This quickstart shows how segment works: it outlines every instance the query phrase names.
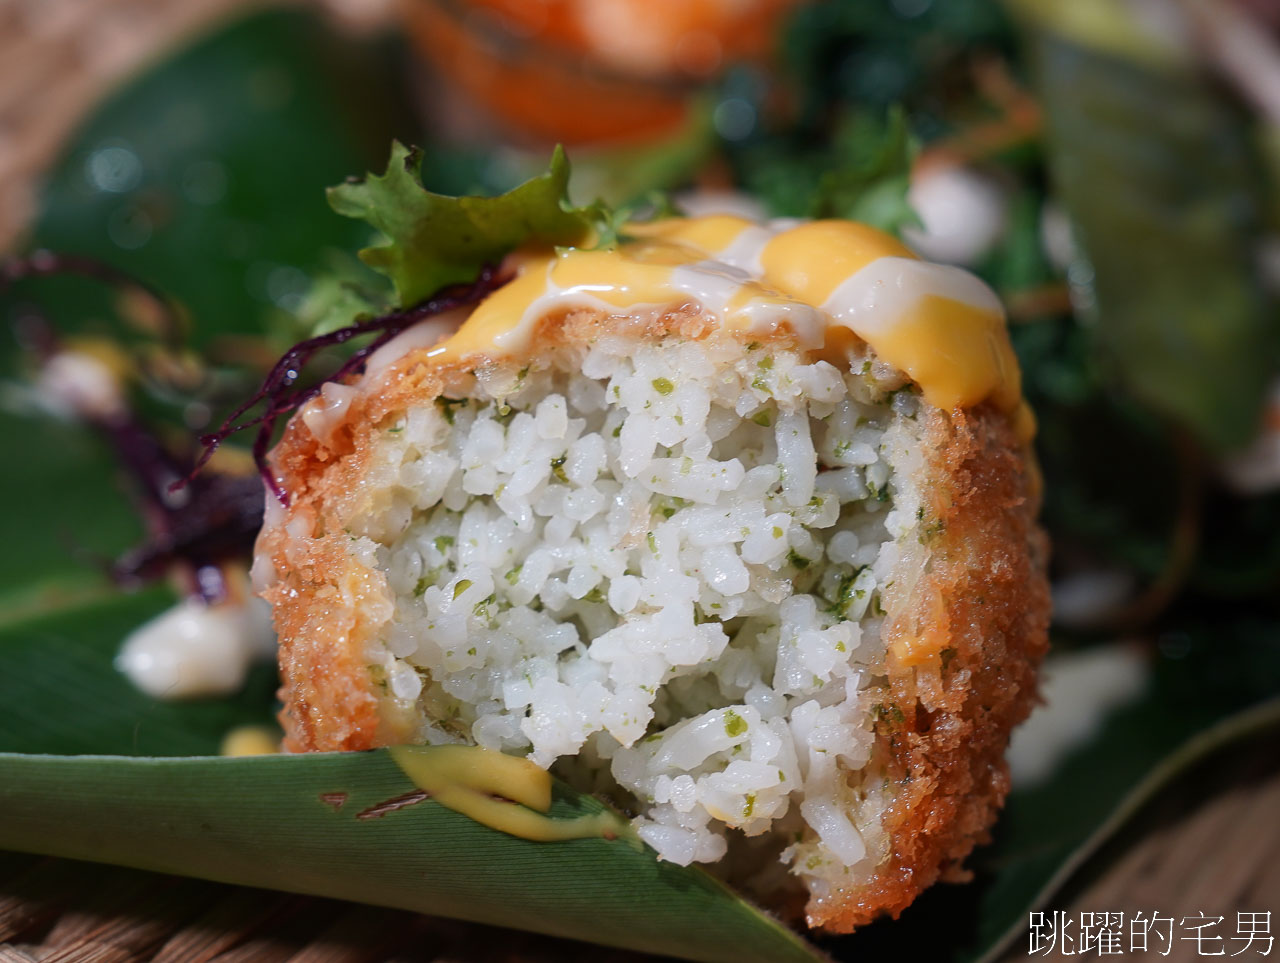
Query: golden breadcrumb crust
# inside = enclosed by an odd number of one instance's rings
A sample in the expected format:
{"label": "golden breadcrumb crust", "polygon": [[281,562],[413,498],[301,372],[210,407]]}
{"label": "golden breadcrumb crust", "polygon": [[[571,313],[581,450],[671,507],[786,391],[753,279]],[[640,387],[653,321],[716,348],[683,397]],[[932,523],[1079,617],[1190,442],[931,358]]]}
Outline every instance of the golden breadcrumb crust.
{"label": "golden breadcrumb crust", "polygon": [[[961,862],[986,834],[1009,788],[1003,756],[1011,729],[1028,714],[1036,698],[1036,671],[1047,646],[1048,600],[1045,535],[1036,527],[1030,465],[1005,415],[986,404],[972,412],[927,412],[925,472],[921,482],[927,522],[919,550],[905,553],[885,594],[891,704],[875,724],[880,756],[895,792],[885,824],[891,855],[865,885],[808,902],[809,925],[845,932],[882,914],[897,914],[937,879],[962,879]],[[272,561],[278,580],[263,593],[273,607],[280,646],[285,747],[290,751],[367,749],[397,741],[395,730],[383,719],[363,652],[391,611],[391,595],[383,576],[351,558],[346,525],[368,502],[362,480],[383,424],[411,406],[428,404],[442,394],[466,394],[478,364],[498,373],[516,364],[472,358],[451,364],[425,363],[419,350],[396,362],[383,372],[375,389],[353,398],[346,420],[322,443],[295,417],[273,453],[273,465],[292,502],[284,518],[265,525],[257,550]],[[577,310],[543,319],[531,342],[549,351],[585,344],[605,327],[647,337],[705,338],[715,326],[695,310],[680,310],[643,322],[604,318],[596,312]]]}
{"label": "golden breadcrumb crust", "polygon": [[961,863],[976,845],[988,839],[988,831],[1010,788],[1004,755],[1011,730],[1029,714],[1037,699],[1036,671],[1048,647],[1049,593],[1046,572],[1048,540],[1036,524],[1035,468],[1015,437],[1007,417],[987,404],[973,412],[931,413],[924,439],[930,453],[921,489],[926,498],[924,540],[917,554],[903,559],[886,594],[889,684],[894,711],[882,712],[876,731],[896,793],[884,826],[890,837],[890,857],[867,885],[809,903],[809,925],[845,933],[885,913],[895,917],[937,879],[966,879]]}

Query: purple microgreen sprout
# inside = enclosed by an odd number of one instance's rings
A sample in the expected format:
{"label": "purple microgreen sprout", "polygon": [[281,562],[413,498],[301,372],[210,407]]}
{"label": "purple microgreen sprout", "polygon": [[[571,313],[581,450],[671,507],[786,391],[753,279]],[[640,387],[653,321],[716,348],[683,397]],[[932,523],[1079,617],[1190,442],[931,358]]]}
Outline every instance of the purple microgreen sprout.
{"label": "purple microgreen sprout", "polygon": [[[175,492],[190,482],[225,439],[241,431],[257,427],[252,449],[253,458],[266,487],[284,506],[289,504],[288,494],[270,469],[267,453],[279,418],[297,409],[318,394],[326,382],[338,382],[361,371],[369,357],[399,334],[427,319],[478,302],[508,279],[491,266],[486,266],[472,284],[448,286],[415,306],[357,322],[345,327],[307,339],[294,345],[277,361],[255,393],[231,413],[217,431],[200,436],[203,450],[190,475],[171,486]],[[306,366],[318,352],[369,334],[377,336],[351,354],[333,373],[306,387],[296,387]],[[263,404],[261,411],[250,417],[244,417],[259,404]]]}
{"label": "purple microgreen sprout", "polygon": [[[188,593],[210,603],[221,600],[227,593],[222,564],[246,557],[261,526],[263,510],[261,485],[256,477],[209,471],[187,489],[175,492],[173,485],[193,472],[194,452],[171,452],[129,406],[122,391],[118,404],[75,407],[76,417],[105,437],[134,485],[134,492],[147,532],[147,540],[107,566],[108,575],[118,584],[127,585],[161,578],[177,569],[187,585]],[[0,261],[0,290],[19,280],[72,274],[96,280],[117,289],[140,292],[159,309],[164,340],[170,348],[181,343],[182,317],[171,301],[144,282],[108,264],[88,257],[41,251]],[[66,350],[53,327],[42,317],[29,315],[21,320],[20,339],[43,366]]]}
{"label": "purple microgreen sprout", "polygon": [[179,345],[183,337],[184,327],[182,316],[173,302],[150,284],[107,263],[89,256],[68,254],[39,249],[24,255],[0,259],[0,291],[13,283],[31,278],[73,275],[97,281],[119,290],[131,290],[142,294],[158,310],[162,339],[170,349]]}

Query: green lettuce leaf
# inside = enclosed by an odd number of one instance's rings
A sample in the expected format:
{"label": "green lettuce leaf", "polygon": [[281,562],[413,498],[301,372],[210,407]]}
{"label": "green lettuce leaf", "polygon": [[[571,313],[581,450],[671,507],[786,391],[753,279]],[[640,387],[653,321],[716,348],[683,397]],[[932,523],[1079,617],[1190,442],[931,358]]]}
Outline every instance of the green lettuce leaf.
{"label": "green lettuce leaf", "polygon": [[811,138],[788,135],[769,137],[744,149],[736,158],[737,174],[747,192],[756,196],[773,215],[787,217],[844,218],[859,221],[895,234],[919,221],[907,200],[910,172],[918,147],[901,105],[884,112],[859,108],[842,110],[835,130],[826,143],[814,144]]}
{"label": "green lettuce leaf", "polygon": [[401,307],[418,303],[448,285],[471,282],[485,265],[495,263],[511,250],[530,240],[565,246],[593,244],[608,236],[609,214],[600,203],[574,208],[568,200],[569,163],[561,147],[555,148],[548,171],[497,197],[451,197],[426,190],[421,179],[422,152],[395,142],[385,173],[329,188],[329,204],[339,215],[365,220],[384,236],[385,242],[361,250],[361,260],[393,281]]}
{"label": "green lettuce leaf", "polygon": [[839,165],[821,175],[813,202],[812,215],[816,217],[838,217],[870,224],[883,230],[896,233],[906,226],[918,226],[919,220],[907,199],[911,166],[918,151],[918,143],[911,133],[902,106],[894,105],[883,120],[869,114],[855,114],[848,118],[837,133],[834,146]]}
{"label": "green lettuce leaf", "polygon": [[312,337],[326,334],[343,327],[385,314],[392,309],[393,292],[384,279],[372,273],[351,254],[334,254],[327,272],[316,277],[295,313],[302,330]]}

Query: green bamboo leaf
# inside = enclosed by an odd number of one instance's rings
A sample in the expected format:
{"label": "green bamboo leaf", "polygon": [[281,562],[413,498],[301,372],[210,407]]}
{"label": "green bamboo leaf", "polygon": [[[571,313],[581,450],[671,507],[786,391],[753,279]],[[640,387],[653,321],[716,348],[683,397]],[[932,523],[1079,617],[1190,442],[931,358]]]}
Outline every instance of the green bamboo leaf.
{"label": "green bamboo leaf", "polygon": [[1077,43],[1107,51],[1127,59],[1162,67],[1188,62],[1190,53],[1176,39],[1162,36],[1142,21],[1133,7],[1122,0],[1075,0],[1068,4],[1047,0],[1006,0],[1008,6],[1017,13]]}
{"label": "green bamboo leaf", "polygon": [[[405,804],[416,788],[386,750],[361,753],[182,759],[0,755],[0,847],[342,899],[517,928],[710,963],[789,963],[822,958],[799,938],[702,871],[666,863],[632,839],[584,838],[547,845],[494,831],[429,799]],[[608,811],[602,803],[556,784],[549,818],[572,819]]]}
{"label": "green bamboo leaf", "polygon": [[1074,223],[1081,258],[1071,272],[1079,312],[1090,322],[1105,359],[1127,389],[1148,405],[1185,424],[1212,448],[1226,449],[1246,443],[1256,432],[1266,388],[1277,369],[1277,327],[1253,266],[1264,203],[1257,158],[1247,122],[1205,75],[1188,66],[1123,55],[1076,41],[1080,31],[1058,32],[1061,25],[1041,17],[1043,3],[1015,3],[1028,14],[1028,44],[1047,118],[1051,169],[1060,195]]}
{"label": "green bamboo leaf", "polygon": [[[192,313],[195,340],[202,345],[222,333],[262,335],[266,318],[291,309],[310,281],[327,270],[326,250],[354,250],[367,236],[367,227],[333,215],[322,202],[325,187],[385,159],[387,143],[395,136],[412,136],[419,124],[405,102],[397,48],[341,37],[313,10],[279,9],[253,12],[203,36],[144,71],[103,100],[79,128],[47,176],[31,244],[96,256],[153,283]],[[28,293],[63,326],[110,315],[112,300],[94,286],[75,282],[32,285]]]}
{"label": "green bamboo leaf", "polygon": [[69,578],[25,591],[10,587],[0,599],[0,751],[25,753],[163,755],[181,756],[217,753],[224,735],[235,726],[271,722],[277,677],[274,665],[257,665],[243,690],[231,699],[160,703],[137,690],[112,664],[123,639],[132,630],[174,601],[165,588],[125,596],[101,579],[82,573],[78,581]]}
{"label": "green bamboo leaf", "polygon": [[0,626],[42,607],[53,610],[57,596],[42,604],[38,601],[43,591],[79,595],[106,580],[95,580],[91,559],[113,557],[141,538],[143,529],[122,490],[113,483],[114,463],[106,447],[84,429],[48,418],[11,413],[0,403],[0,436],[7,451],[21,455],[12,458],[0,474],[0,500],[10,508],[0,521],[0,537],[5,545],[23,549],[0,552]]}

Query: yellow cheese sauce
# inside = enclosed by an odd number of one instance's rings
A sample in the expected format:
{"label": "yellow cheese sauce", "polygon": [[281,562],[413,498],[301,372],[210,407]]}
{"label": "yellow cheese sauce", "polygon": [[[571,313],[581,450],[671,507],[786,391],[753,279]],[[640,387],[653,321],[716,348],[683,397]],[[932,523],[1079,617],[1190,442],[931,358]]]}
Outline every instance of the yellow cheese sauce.
{"label": "yellow cheese sauce", "polygon": [[610,250],[525,253],[518,258],[517,277],[484,300],[452,336],[434,345],[427,354],[448,361],[476,353],[517,356],[528,351],[536,323],[552,311],[581,306],[611,311],[659,310],[692,303],[717,320],[724,330],[749,334],[789,334],[802,349],[815,351],[840,343],[840,328],[865,341],[880,358],[912,377],[932,405],[948,411],[989,400],[1011,415],[1023,442],[1034,435],[1034,419],[1021,399],[1020,375],[998,298],[981,280],[958,268],[922,261],[894,237],[865,225],[836,220],[755,222],[735,216],[719,215],[629,225],[629,240]]}
{"label": "yellow cheese sauce", "polygon": [[389,749],[391,757],[416,787],[429,794],[434,801],[495,830],[529,840],[543,842],[596,837],[612,838],[633,835],[628,822],[610,811],[569,819],[552,819],[545,815],[551,808],[551,775],[529,760],[478,747],[453,745],[427,747],[398,745]]}
{"label": "yellow cheese sauce", "polygon": [[274,754],[280,751],[281,734],[276,730],[267,726],[251,725],[244,725],[229,730],[222,739],[218,753],[223,756],[245,756]]}

